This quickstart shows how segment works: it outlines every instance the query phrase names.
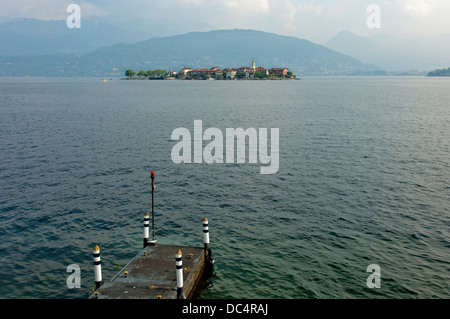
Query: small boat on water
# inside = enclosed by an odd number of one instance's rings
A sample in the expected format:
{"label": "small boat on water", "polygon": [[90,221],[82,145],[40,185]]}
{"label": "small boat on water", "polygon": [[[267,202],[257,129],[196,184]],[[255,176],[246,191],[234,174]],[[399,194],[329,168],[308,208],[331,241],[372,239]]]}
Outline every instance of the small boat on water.
{"label": "small boat on water", "polygon": [[104,78],[103,77],[101,81],[104,82],[108,82],[108,80]]}

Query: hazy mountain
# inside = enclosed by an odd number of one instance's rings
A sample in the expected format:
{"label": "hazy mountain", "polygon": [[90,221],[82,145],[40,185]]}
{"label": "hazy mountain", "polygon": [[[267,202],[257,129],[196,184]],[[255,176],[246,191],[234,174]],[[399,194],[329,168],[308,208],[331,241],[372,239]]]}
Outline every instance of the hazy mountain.
{"label": "hazy mountain", "polygon": [[36,55],[62,53],[77,52],[88,52],[104,46],[113,45],[122,42],[130,43],[138,41],[143,41],[153,36],[150,33],[142,32],[131,32],[106,23],[97,18],[82,19],[80,28],[69,29],[65,20],[43,21],[45,20],[19,18],[4,22],[0,24],[0,55]]}
{"label": "hazy mountain", "polygon": [[150,33],[162,37],[183,34],[190,32],[201,32],[217,30],[215,26],[186,18],[183,19],[179,18],[171,18],[169,17],[159,18],[151,17],[153,18],[148,18],[123,22],[111,21],[110,23],[123,29],[137,32]]}
{"label": "hazy mountain", "polygon": [[428,70],[438,68],[445,67],[450,65],[450,35],[442,35],[431,37],[401,36],[385,34],[378,34],[367,37],[362,37],[348,31],[342,31],[323,45],[338,52],[349,55],[361,61],[377,65],[388,71]]}
{"label": "hazy mountain", "polygon": [[12,20],[13,20],[13,18],[0,16],[0,24],[3,23],[8,22]]}
{"label": "hazy mountain", "polygon": [[119,68],[119,74],[123,76],[126,69],[143,70],[160,68],[168,70],[178,70],[185,66],[195,68],[217,66],[221,68],[230,67],[250,66],[253,57],[258,66],[263,66],[267,68],[278,67],[287,67],[299,76],[306,75],[339,75],[370,74],[380,72],[379,68],[359,62],[355,59],[306,40],[253,30],[240,30],[236,29],[204,32],[194,32],[181,35],[151,39],[131,44],[119,44],[108,47],[104,47],[88,53],[56,55],[36,57],[0,57],[0,75],[7,76],[27,76],[102,76],[110,74],[113,68]]}

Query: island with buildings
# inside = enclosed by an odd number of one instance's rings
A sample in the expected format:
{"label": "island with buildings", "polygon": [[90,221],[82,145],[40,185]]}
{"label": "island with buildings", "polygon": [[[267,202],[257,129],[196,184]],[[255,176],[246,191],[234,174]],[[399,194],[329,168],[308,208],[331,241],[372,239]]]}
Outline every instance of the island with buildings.
{"label": "island with buildings", "polygon": [[136,72],[132,70],[126,70],[125,75],[127,80],[177,80],[175,79],[184,80],[285,80],[283,79],[294,80],[298,78],[287,68],[272,68],[268,69],[261,66],[257,67],[253,58],[252,67],[226,68],[222,69],[218,67],[191,69],[193,68],[185,67],[178,71],[179,72],[173,70],[167,71],[162,69],[150,70],[147,71],[143,70]]}

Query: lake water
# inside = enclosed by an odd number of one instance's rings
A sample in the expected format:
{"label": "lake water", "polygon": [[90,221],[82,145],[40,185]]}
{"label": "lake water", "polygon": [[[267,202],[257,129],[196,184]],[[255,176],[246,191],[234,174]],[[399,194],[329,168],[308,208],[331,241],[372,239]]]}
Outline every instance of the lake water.
{"label": "lake water", "polygon": [[[201,219],[209,218],[211,246],[216,262],[212,286],[203,290],[198,298],[450,298],[450,143],[450,79],[417,77],[331,77],[327,78],[305,78],[300,81],[122,81],[117,79],[104,83],[97,79],[0,78],[0,298],[86,298],[94,284],[92,249],[98,243],[102,253],[103,280],[110,280],[142,247],[143,214],[151,209],[151,169],[156,172],[155,186],[156,236],[159,243],[203,246]],[[193,132],[194,120],[203,120],[203,130],[213,126],[225,132],[226,128],[279,128],[279,171],[275,174],[260,174],[261,163],[174,164],[171,157],[173,129],[184,127]],[[81,288],[69,289],[66,284],[70,264],[79,264],[81,271]],[[375,263],[381,268],[380,288],[367,288],[367,266]]]}

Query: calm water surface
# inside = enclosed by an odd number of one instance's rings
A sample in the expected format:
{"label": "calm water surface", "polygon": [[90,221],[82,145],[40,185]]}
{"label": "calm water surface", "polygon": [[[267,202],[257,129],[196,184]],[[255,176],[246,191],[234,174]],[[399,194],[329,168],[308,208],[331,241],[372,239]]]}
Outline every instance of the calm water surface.
{"label": "calm water surface", "polygon": [[[216,262],[213,286],[202,291],[199,298],[450,298],[450,144],[450,79],[427,78],[337,77],[331,78],[305,78],[300,81],[112,81],[104,83],[97,79],[0,79],[0,298],[86,298],[94,283],[92,248],[97,244],[102,248],[103,280],[108,280],[135,255],[142,245],[143,214],[151,209],[150,170],[156,170],[156,232],[159,243],[202,246],[201,219],[209,218],[211,245]],[[280,130],[280,169],[275,175],[260,175],[260,164],[173,164],[171,132],[182,126],[192,131],[195,119],[203,120],[203,128],[276,128]],[[81,267],[81,289],[68,289],[66,269],[72,263]],[[381,267],[381,289],[369,289],[366,284],[370,263]]]}

